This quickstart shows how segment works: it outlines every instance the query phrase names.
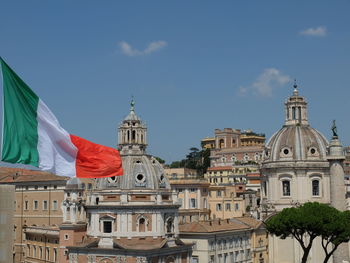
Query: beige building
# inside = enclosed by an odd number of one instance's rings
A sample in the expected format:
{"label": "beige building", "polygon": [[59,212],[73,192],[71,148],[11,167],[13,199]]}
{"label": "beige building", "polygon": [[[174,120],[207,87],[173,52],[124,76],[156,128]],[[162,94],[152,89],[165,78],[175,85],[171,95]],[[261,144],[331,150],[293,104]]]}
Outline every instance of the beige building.
{"label": "beige building", "polygon": [[[15,185],[15,199],[14,222],[13,228],[14,230],[14,243],[13,254],[14,262],[59,262],[59,227],[63,221],[63,215],[61,207],[64,199],[64,192],[68,178],[38,171],[1,167],[0,172],[1,176],[0,185]],[[93,179],[82,179],[85,192],[91,190],[93,183]]]}
{"label": "beige building", "polygon": [[195,169],[183,168],[165,168],[164,171],[169,180],[178,179],[194,179],[198,177],[197,171]]}
{"label": "beige building", "polygon": [[260,175],[258,165],[254,164],[255,165],[247,164],[246,165],[224,166],[209,167],[204,175],[208,182],[213,185],[226,184],[245,184],[248,189],[255,190],[260,190]]}
{"label": "beige building", "polygon": [[180,225],[180,236],[182,240],[194,243],[192,258],[192,263],[222,263],[237,262],[262,263],[267,262],[267,246],[266,233],[262,226],[261,222],[251,218],[237,218],[230,220],[229,219],[223,220],[216,220],[196,222]]}
{"label": "beige building", "polygon": [[207,148],[211,149],[210,160],[211,158],[211,167],[218,166],[231,166],[239,164],[252,163],[257,163],[261,162],[262,158],[262,153],[264,148],[265,138],[265,134],[258,134],[250,130],[245,131],[241,133],[241,130],[229,128],[224,128],[223,130],[215,129],[215,138],[206,138],[201,141],[202,148],[207,149]]}
{"label": "beige building", "polygon": [[58,250],[58,231],[53,235],[46,235],[48,229],[57,228],[62,222],[62,217],[61,204],[63,200],[63,193],[67,178],[37,171],[33,171],[8,168],[1,168],[2,172],[9,174],[1,178],[0,184],[4,184],[15,185],[15,210],[14,230],[15,234],[14,247],[14,262],[21,262],[25,261],[38,262],[47,258],[49,262],[54,260],[55,250]]}
{"label": "beige building", "polygon": [[13,253],[14,229],[13,222],[14,218],[15,198],[15,186],[11,185],[0,185],[0,263],[13,263]]}
{"label": "beige building", "polygon": [[217,186],[209,186],[209,197],[208,201],[210,210],[210,218],[213,219],[219,218],[222,219],[229,219],[235,217],[242,217],[246,210],[245,203],[243,198],[237,196],[237,185],[219,185]]}
{"label": "beige building", "polygon": [[210,212],[208,203],[209,193],[209,184],[206,180],[200,179],[171,179],[170,182],[171,188],[177,192],[178,196],[178,201],[181,205],[179,212],[179,223],[185,223],[203,220],[208,220],[210,216]]}

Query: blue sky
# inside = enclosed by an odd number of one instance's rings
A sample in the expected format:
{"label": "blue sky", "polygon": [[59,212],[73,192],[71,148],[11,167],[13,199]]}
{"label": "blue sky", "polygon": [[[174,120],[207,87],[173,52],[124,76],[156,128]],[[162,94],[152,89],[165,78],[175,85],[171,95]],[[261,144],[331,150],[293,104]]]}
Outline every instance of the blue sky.
{"label": "blue sky", "polygon": [[213,135],[214,129],[228,127],[253,130],[263,133],[268,137],[282,126],[284,121],[283,102],[292,92],[293,78],[297,79],[301,94],[309,101],[309,117],[311,125],[322,132],[329,139],[331,135],[330,126],[333,119],[337,120],[338,132],[344,145],[350,145],[349,101],[350,97],[350,1],[127,1],[31,1],[1,1],[0,30],[0,54],[50,108],[67,131],[95,142],[116,147],[117,125],[128,114],[131,95],[135,96],[137,113],[147,123],[149,132],[149,152],[170,162],[184,157],[191,146],[199,146],[201,138]]}

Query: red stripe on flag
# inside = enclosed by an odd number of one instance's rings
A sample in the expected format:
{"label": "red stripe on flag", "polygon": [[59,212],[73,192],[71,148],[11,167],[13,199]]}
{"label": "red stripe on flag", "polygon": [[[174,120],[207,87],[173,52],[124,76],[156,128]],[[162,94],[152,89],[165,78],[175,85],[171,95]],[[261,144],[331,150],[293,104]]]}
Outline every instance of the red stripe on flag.
{"label": "red stripe on flag", "polygon": [[89,141],[74,135],[70,135],[71,140],[73,144],[77,147],[78,151],[76,159],[76,176],[82,178],[97,178],[117,176],[123,175],[122,161],[119,153],[116,149],[93,143]]}

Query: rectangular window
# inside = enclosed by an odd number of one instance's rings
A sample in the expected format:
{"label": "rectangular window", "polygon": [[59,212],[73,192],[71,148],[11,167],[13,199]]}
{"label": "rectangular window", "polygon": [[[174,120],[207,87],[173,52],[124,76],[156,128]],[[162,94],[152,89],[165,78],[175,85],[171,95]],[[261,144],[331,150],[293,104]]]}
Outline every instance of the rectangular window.
{"label": "rectangular window", "polygon": [[195,207],[196,209],[196,199],[192,198],[190,200],[190,208],[194,209]]}
{"label": "rectangular window", "polygon": [[239,210],[239,204],[237,202],[235,205],[235,209],[236,211]]}
{"label": "rectangular window", "polygon": [[33,207],[34,210],[38,210],[38,201],[36,200],[34,200],[34,207],[33,205],[34,209]]}
{"label": "rectangular window", "polygon": [[45,199],[45,201],[43,201],[43,210],[47,210],[48,208],[48,203]]}
{"label": "rectangular window", "polygon": [[231,204],[230,203],[226,203],[226,211],[231,211]]}
{"label": "rectangular window", "polygon": [[282,184],[283,196],[290,196],[290,181],[286,180],[285,180],[281,182],[283,183]]}
{"label": "rectangular window", "polygon": [[217,197],[221,197],[221,190],[218,190],[217,193]]}
{"label": "rectangular window", "polygon": [[103,232],[106,233],[111,233],[112,231],[112,222],[110,221],[104,221],[103,224]]}
{"label": "rectangular window", "polygon": [[28,210],[29,209],[28,202],[29,201],[25,201],[24,208],[26,210]]}
{"label": "rectangular window", "polygon": [[222,208],[221,204],[217,204],[216,207],[216,208],[217,211],[221,211],[222,209]]}
{"label": "rectangular window", "polygon": [[190,191],[192,192],[196,192],[198,190],[195,188],[191,188]]}
{"label": "rectangular window", "polygon": [[57,200],[53,200],[52,205],[52,210],[57,210],[58,208],[58,204]]}
{"label": "rectangular window", "polygon": [[319,181],[317,180],[313,180],[312,183],[312,192],[313,196],[319,196]]}

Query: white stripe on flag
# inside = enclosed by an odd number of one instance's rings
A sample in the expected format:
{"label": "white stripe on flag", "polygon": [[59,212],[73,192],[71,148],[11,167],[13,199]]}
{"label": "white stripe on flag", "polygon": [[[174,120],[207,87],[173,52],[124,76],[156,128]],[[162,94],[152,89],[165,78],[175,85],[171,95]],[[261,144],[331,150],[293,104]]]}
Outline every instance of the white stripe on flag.
{"label": "white stripe on flag", "polygon": [[45,104],[43,101],[39,99],[37,112],[38,130],[38,142],[39,164],[39,168],[46,171],[49,171],[57,175],[73,177],[76,176],[76,169],[75,164],[77,153],[77,149],[71,141],[70,136],[60,125],[58,121],[54,115]]}

